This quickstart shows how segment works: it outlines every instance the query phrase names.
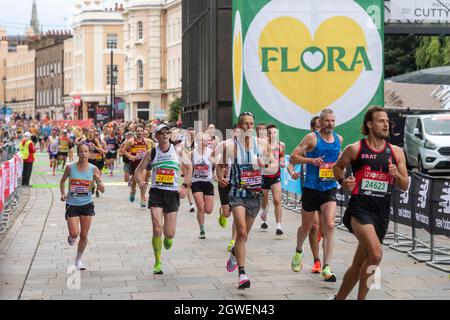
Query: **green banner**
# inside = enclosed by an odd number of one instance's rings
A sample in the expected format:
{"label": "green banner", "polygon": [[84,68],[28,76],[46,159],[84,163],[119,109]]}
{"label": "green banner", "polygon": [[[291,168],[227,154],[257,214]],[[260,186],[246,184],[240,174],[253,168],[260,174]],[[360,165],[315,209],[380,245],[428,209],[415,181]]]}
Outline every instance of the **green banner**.
{"label": "green banner", "polygon": [[309,131],[310,119],[326,108],[332,109],[336,117],[336,131],[343,136],[345,145],[352,143],[361,138],[360,128],[364,113],[369,105],[384,105],[383,68],[384,8],[382,0],[233,0],[233,115],[235,122],[240,112],[249,111],[255,115],[255,123],[276,124],[280,130],[280,138],[285,144],[289,153]]}

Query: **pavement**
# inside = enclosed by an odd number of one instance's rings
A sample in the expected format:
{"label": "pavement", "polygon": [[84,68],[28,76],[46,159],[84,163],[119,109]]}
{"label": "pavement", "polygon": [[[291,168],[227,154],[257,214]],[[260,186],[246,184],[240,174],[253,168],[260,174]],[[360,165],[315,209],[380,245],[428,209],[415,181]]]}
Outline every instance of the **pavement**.
{"label": "pavement", "polygon": [[[38,160],[35,164],[31,181],[33,185],[21,200],[23,208],[6,235],[0,238],[0,299],[90,300],[121,299],[144,299],[159,300],[163,299],[216,300],[328,300],[336,293],[342,281],[343,274],[351,263],[357,243],[353,235],[337,228],[333,262],[331,266],[337,277],[337,283],[325,283],[319,276],[310,272],[313,262],[308,243],[304,248],[305,255],[303,271],[297,273],[291,272],[290,265],[295,248],[297,228],[301,222],[299,214],[288,210],[283,210],[283,226],[285,233],[281,238],[275,235],[275,224],[272,205],[269,214],[269,230],[265,232],[259,229],[260,219],[256,221],[248,241],[246,270],[252,282],[251,289],[237,290],[237,271],[228,274],[225,267],[228,256],[226,249],[231,233],[231,221],[226,229],[221,229],[217,222],[219,200],[217,194],[215,212],[206,218],[206,240],[198,239],[199,231],[195,213],[190,213],[188,201],[183,199],[178,215],[177,232],[172,250],[162,252],[164,275],[152,275],[152,269],[154,261],[151,243],[152,229],[149,209],[140,209],[138,195],[135,203],[128,202],[129,188],[122,182],[123,174],[118,168],[113,178],[105,175],[106,193],[94,200],[96,212],[89,235],[89,243],[83,258],[88,270],[79,272],[73,267],[77,246],[71,247],[66,243],[68,234],[64,213],[64,203],[60,201],[59,182],[62,172],[53,177],[45,154],[38,154]],[[409,299],[450,299],[450,275],[418,262],[404,254],[385,247],[377,289],[371,290],[368,299],[404,300]],[[355,299],[357,293],[355,289],[348,298]]]}

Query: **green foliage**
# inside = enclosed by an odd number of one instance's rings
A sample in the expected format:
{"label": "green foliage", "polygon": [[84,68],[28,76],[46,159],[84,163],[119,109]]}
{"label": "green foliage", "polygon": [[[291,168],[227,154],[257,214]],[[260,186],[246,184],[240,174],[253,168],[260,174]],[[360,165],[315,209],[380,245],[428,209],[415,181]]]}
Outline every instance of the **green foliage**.
{"label": "green foliage", "polygon": [[416,55],[416,60],[417,68],[420,69],[443,66],[450,65],[450,37],[428,36],[421,36],[420,39],[420,44],[417,50]]}
{"label": "green foliage", "polygon": [[181,112],[182,108],[182,102],[180,98],[175,99],[170,105],[169,122],[176,122],[178,119],[179,113]]}
{"label": "green foliage", "polygon": [[418,41],[417,37],[413,36],[405,35],[407,36],[399,35],[386,35],[385,40],[385,77],[387,78],[398,75],[414,71],[417,69],[416,64],[416,60],[415,53],[418,46]]}

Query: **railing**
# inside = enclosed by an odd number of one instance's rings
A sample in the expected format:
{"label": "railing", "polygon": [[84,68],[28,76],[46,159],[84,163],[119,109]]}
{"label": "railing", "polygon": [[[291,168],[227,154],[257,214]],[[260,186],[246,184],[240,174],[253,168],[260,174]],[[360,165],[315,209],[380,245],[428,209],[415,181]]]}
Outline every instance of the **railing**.
{"label": "railing", "polygon": [[0,234],[5,233],[9,227],[10,217],[15,211],[17,209],[22,190],[21,185],[23,161],[18,154],[16,145],[13,143],[9,143],[0,148],[1,153],[0,160],[1,158],[0,175]]}
{"label": "railing", "polygon": [[[450,272],[450,178],[434,177],[416,172],[409,172],[410,180],[409,188],[405,193],[396,188],[393,189],[389,219],[393,222],[382,243],[399,252],[406,253],[419,262],[424,262],[428,265],[441,271]],[[286,168],[282,168],[281,172],[282,182],[282,203],[284,208],[297,212],[301,211],[301,180],[292,180]],[[344,212],[350,198],[350,193],[338,186],[337,193],[337,210],[335,222],[336,227],[342,230],[347,230],[343,223]],[[289,157],[286,155],[286,163],[289,163]],[[300,165],[295,170],[300,172]]]}

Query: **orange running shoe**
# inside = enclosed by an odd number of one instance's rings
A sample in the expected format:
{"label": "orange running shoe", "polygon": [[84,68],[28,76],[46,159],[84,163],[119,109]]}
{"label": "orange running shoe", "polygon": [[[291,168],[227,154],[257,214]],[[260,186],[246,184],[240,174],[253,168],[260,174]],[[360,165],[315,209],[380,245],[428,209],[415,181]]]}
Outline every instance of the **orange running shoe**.
{"label": "orange running shoe", "polygon": [[316,260],[314,263],[314,264],[311,271],[313,272],[311,273],[320,273],[321,271],[321,264],[320,260]]}

